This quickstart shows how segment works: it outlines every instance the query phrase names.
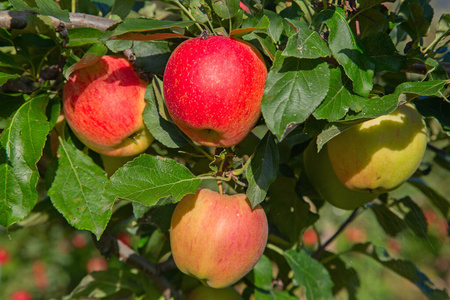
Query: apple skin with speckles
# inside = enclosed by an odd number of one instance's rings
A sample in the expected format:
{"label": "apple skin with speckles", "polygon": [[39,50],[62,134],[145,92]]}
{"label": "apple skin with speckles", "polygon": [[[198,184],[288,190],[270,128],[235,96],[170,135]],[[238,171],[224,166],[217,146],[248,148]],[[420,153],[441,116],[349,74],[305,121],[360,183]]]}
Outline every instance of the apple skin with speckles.
{"label": "apple skin with speckles", "polygon": [[206,189],[199,189],[196,194],[186,195],[177,205],[171,220],[170,241],[173,258],[178,268],[184,273],[197,278],[204,284],[214,288],[221,288],[229,286],[235,283],[247,274],[255,265],[262,255],[266,245],[268,236],[268,224],[265,212],[259,204],[253,210],[246,194],[225,195]]}
{"label": "apple skin with speckles", "polygon": [[422,161],[427,145],[427,138],[426,125],[421,115],[411,103],[399,106],[394,112],[357,124],[330,140],[327,144],[329,159],[337,177],[348,189],[362,191],[369,191],[377,193],[382,193],[395,189],[413,175]]}
{"label": "apple skin with speckles", "polygon": [[242,141],[254,127],[261,115],[261,105],[267,73],[267,69],[263,58],[257,49],[247,42],[232,38],[220,36],[210,36],[193,38],[182,43],[176,48],[169,59],[165,70],[163,83],[165,100],[168,111],[173,121],[186,135],[199,144],[212,147],[231,147]]}
{"label": "apple skin with speckles", "polygon": [[109,56],[103,56],[100,60],[88,66],[75,70],[69,77],[64,87],[63,94],[63,110],[68,124],[77,137],[89,148],[101,154],[109,156],[130,156],[138,154],[146,150],[153,141],[153,137],[145,126],[142,115],[146,103],[144,97],[147,83],[139,78],[129,61],[121,57]]}

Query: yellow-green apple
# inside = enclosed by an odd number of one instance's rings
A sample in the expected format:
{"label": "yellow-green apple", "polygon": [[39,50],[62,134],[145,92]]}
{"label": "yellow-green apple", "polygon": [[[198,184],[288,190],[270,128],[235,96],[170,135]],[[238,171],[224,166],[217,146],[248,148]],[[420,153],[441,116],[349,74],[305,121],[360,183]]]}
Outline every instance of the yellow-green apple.
{"label": "yellow-green apple", "polygon": [[131,156],[145,151],[154,139],[145,126],[142,115],[145,104],[144,96],[147,85],[137,74],[128,60],[120,57],[110,56],[103,56],[98,62],[76,70],[70,75],[63,92],[63,109],[68,124],[75,134],[86,146],[99,153],[110,156]]}
{"label": "yellow-green apple", "polygon": [[199,189],[196,194],[186,195],[178,204],[172,216],[170,232],[170,241],[173,258],[178,268],[184,273],[197,278],[207,285],[214,288],[222,288],[232,285],[248,273],[259,260],[266,246],[268,234],[268,225],[265,212],[259,204],[253,210],[246,194],[225,195],[206,189]]}
{"label": "yellow-green apple", "polygon": [[182,131],[194,141],[205,146],[216,147],[231,147],[243,140],[252,129],[260,117],[261,111],[261,104],[267,72],[266,66],[263,58],[256,48],[250,44],[238,39],[220,36],[204,36],[188,40],[180,44],[170,56],[164,74],[163,86],[166,106],[173,121]]}
{"label": "yellow-green apple", "polygon": [[341,209],[352,210],[369,202],[376,198],[377,194],[367,191],[356,191],[346,188],[337,177],[332,167],[328,156],[327,145],[324,145],[320,152],[317,153],[316,141],[312,140],[304,152],[304,167],[306,175],[316,191],[324,200]]}
{"label": "yellow-green apple", "polygon": [[215,289],[204,285],[200,285],[189,293],[186,300],[243,300],[240,294],[235,291],[235,290],[231,288],[227,288]]}
{"label": "yellow-green apple", "polygon": [[409,178],[416,170],[420,164],[426,149],[427,141],[426,125],[420,113],[410,103],[400,106],[392,113],[357,124],[332,139],[327,143],[330,162],[339,180],[348,188],[354,190],[366,190],[378,192],[385,192],[396,188]]}
{"label": "yellow-green apple", "polygon": [[120,168],[125,164],[130,161],[137,157],[137,155],[131,156],[114,156],[100,155],[102,160],[103,166],[104,169],[108,177],[110,177]]}

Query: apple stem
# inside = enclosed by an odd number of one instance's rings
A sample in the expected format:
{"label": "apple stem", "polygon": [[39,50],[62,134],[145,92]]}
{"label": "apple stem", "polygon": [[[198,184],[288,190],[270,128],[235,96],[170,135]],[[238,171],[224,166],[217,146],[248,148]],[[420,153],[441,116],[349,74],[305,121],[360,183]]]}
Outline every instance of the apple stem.
{"label": "apple stem", "polygon": [[216,181],[218,186],[219,194],[222,195],[223,195],[223,180],[221,179],[217,179]]}

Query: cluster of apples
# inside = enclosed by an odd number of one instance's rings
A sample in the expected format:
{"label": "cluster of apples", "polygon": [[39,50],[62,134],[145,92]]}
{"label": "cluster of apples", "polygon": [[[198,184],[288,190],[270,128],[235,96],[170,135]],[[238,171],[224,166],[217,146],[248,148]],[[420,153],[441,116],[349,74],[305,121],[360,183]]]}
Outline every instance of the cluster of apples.
{"label": "cluster of apples", "polygon": [[324,200],[341,209],[351,210],[371,201],[381,194],[395,189],[412,176],[419,166],[426,150],[427,140],[426,125],[420,113],[410,104],[405,104],[398,107],[394,112],[363,122],[351,127],[332,139],[317,153],[316,143],[311,142],[306,149],[304,155],[304,163],[305,171],[312,184]]}
{"label": "cluster of apples", "polygon": [[[182,42],[172,54],[166,67],[163,82],[165,102],[171,119],[185,134],[198,144],[211,147],[231,147],[242,141],[252,129],[261,116],[261,104],[267,72],[263,57],[253,46],[243,41],[227,37],[204,35]],[[197,278],[210,287],[221,288],[232,285],[248,273],[258,261],[264,251],[268,234],[268,225],[265,213],[260,204],[253,209],[245,194],[225,195],[206,189],[199,189],[196,194],[185,196],[176,207],[171,221],[170,238],[172,254],[179,270]],[[74,71],[66,83],[63,94],[63,108],[67,122],[74,133],[87,147],[103,155],[105,160],[136,155],[146,150],[154,139],[143,122],[142,114],[145,104],[144,96],[147,83],[140,78],[126,59],[112,56],[104,56],[97,62]]]}

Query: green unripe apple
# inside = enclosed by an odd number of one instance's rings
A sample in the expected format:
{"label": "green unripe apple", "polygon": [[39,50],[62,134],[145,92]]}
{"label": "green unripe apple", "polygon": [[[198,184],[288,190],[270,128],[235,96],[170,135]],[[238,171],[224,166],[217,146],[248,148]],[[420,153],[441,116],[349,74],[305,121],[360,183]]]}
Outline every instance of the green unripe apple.
{"label": "green unripe apple", "polygon": [[207,286],[201,285],[196,288],[190,292],[186,300],[244,300],[234,289],[230,288],[215,289]]}
{"label": "green unripe apple", "polygon": [[367,190],[381,193],[395,189],[409,178],[419,167],[426,149],[427,141],[426,126],[420,113],[410,104],[400,106],[392,113],[360,123],[343,132],[328,142],[328,153],[331,164],[339,180],[348,188],[354,190]]}
{"label": "green unripe apple", "polygon": [[324,200],[341,209],[352,210],[369,202],[376,198],[377,194],[366,191],[356,191],[346,188],[337,177],[332,167],[328,156],[327,145],[324,146],[318,154],[315,141],[312,141],[305,150],[304,155],[304,166],[306,174],[315,189]]}

